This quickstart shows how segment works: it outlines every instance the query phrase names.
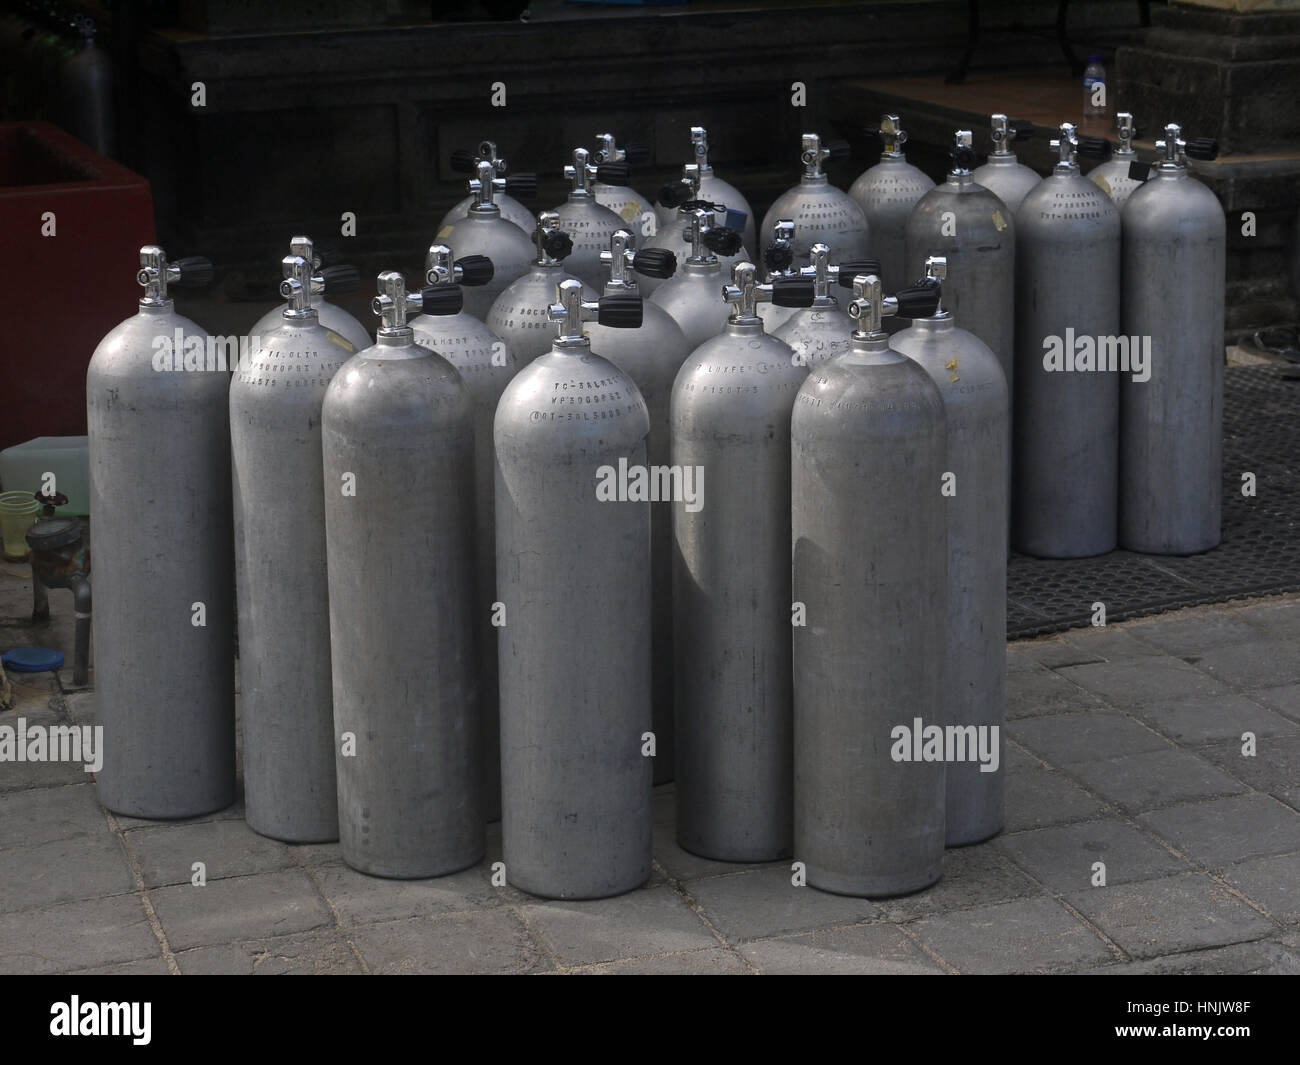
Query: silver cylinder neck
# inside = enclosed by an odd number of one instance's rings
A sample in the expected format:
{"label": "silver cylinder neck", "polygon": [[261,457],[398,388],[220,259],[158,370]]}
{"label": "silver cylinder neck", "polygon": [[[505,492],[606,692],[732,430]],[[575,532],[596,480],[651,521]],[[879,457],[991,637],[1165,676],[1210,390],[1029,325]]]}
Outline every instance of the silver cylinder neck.
{"label": "silver cylinder neck", "polygon": [[691,138],[695,163],[698,167],[702,177],[712,174],[712,168],[708,161],[708,155],[709,149],[707,131],[704,127],[691,127]]}
{"label": "silver cylinder neck", "polygon": [[1176,124],[1167,124],[1164,128],[1164,138],[1155,142],[1156,150],[1161,153],[1157,170],[1158,175],[1176,177],[1185,175],[1186,171],[1185,141],[1181,137],[1181,127]]}
{"label": "silver cylinder neck", "polygon": [[1014,135],[1011,129],[1008,117],[1004,114],[999,113],[991,115],[991,137],[993,145],[993,151],[989,156],[989,162],[1010,160],[1014,162],[1015,156],[1009,145]]}
{"label": "silver cylinder neck", "polygon": [[1077,146],[1076,127],[1070,123],[1061,123],[1059,129],[1059,137],[1050,141],[1049,146],[1057,151],[1058,159],[1053,168],[1053,173],[1058,175],[1067,176],[1077,175],[1080,171],[1075,158],[1075,150]]}
{"label": "silver cylinder neck", "polygon": [[494,195],[498,192],[504,192],[505,186],[504,179],[496,176],[493,162],[483,159],[476,164],[477,176],[468,182],[468,188],[476,200],[469,210],[469,216],[485,216],[493,218],[500,218],[500,210],[494,201]]}
{"label": "silver cylinder neck", "polygon": [[140,268],[137,273],[137,282],[145,289],[145,293],[138,302],[142,308],[152,308],[169,309],[174,305],[167,291],[168,282],[179,276],[178,272],[167,262],[165,252],[160,246],[142,246],[139,253]]}
{"label": "silver cylinder neck", "polygon": [[301,320],[313,319],[317,316],[312,304],[312,284],[313,270],[311,262],[299,255],[289,255],[282,258],[282,267],[283,279],[279,288],[280,295],[288,302],[282,313],[286,319]]}
{"label": "silver cylinder neck", "polygon": [[881,162],[896,161],[905,161],[903,146],[907,139],[907,135],[901,124],[899,116],[894,114],[886,114],[881,117],[879,133],[883,144]]}
{"label": "silver cylinder neck", "polygon": [[376,335],[396,341],[412,342],[413,333],[407,322],[408,313],[419,313],[423,305],[419,294],[411,294],[406,291],[405,279],[399,272],[387,271],[379,274],[377,282],[379,294],[372,301],[372,310],[382,320]]}
{"label": "silver cylinder neck", "polygon": [[727,323],[741,326],[757,324],[761,332],[762,326],[757,307],[760,302],[771,302],[773,289],[771,285],[760,284],[757,279],[757,270],[753,263],[739,262],[732,266],[733,283],[723,287],[723,300],[733,307]]}
{"label": "silver cylinder neck", "polygon": [[588,184],[595,179],[597,168],[589,163],[589,152],[584,148],[577,148],[573,150],[573,164],[565,166],[563,172],[571,187],[568,197],[569,202],[592,202],[594,197]]}

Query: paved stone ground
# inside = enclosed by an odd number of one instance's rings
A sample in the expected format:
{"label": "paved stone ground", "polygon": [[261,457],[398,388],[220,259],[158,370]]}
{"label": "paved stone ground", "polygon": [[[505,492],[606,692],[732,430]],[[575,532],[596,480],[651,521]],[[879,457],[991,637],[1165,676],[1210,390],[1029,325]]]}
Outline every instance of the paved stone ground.
{"label": "paved stone ground", "polygon": [[[99,806],[91,776],[75,765],[0,764],[0,971],[27,973],[429,972],[692,973],[1300,972],[1300,595],[1203,608],[1008,645],[1007,830],[989,843],[947,852],[943,880],[926,892],[890,900],[857,900],[792,886],[788,862],[743,867],[694,857],[675,846],[672,786],[655,793],[655,872],[647,887],[619,898],[583,903],[546,902],[490,883],[490,863],[501,858],[499,825],[489,831],[489,856],[478,868],[438,880],[397,882],[366,877],[344,866],[337,845],[287,846],[249,831],[239,806],[188,822],[152,822],[110,815]],[[31,631],[21,621],[30,609],[25,566],[0,565],[0,643],[71,646],[69,593],[52,592],[53,626]],[[11,677],[19,703],[0,723],[94,722],[94,693],[69,691],[56,677]],[[206,864],[207,886],[189,884],[194,861]],[[1105,862],[1107,887],[1092,887],[1094,862]],[[1255,734],[1255,755],[1242,755],[1246,732]]]}

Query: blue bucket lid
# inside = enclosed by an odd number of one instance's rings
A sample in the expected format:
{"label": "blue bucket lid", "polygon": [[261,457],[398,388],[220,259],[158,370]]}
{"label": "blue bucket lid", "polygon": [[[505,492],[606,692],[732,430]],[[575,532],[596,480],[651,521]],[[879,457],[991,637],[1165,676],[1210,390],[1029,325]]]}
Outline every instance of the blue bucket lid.
{"label": "blue bucket lid", "polygon": [[15,672],[32,673],[58,670],[64,664],[64,654],[53,649],[37,647],[19,647],[6,652],[0,658],[5,668]]}

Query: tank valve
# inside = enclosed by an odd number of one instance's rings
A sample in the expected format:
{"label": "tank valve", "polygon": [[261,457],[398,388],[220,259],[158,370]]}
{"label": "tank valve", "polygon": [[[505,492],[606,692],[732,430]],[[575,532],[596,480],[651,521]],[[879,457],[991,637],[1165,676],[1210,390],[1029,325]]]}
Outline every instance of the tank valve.
{"label": "tank valve", "polygon": [[793,243],[795,235],[795,226],[792,220],[781,219],[773,227],[774,236],[772,241],[763,252],[763,264],[770,276],[777,275],[788,275],[793,273]]}
{"label": "tank valve", "polygon": [[853,278],[860,274],[880,274],[880,266],[878,260],[849,260],[836,265],[830,263],[830,249],[825,243],[815,243],[810,250],[810,265],[803,267],[799,270],[800,276],[811,279],[814,287],[814,304],[823,303],[830,298],[830,286],[838,283],[844,287],[851,287]]}
{"label": "tank valve", "polygon": [[1112,146],[1107,138],[1101,137],[1084,136],[1077,139],[1077,153],[1088,158],[1105,159],[1111,154]]}
{"label": "tank valve", "polygon": [[853,335],[860,339],[874,338],[886,336],[881,327],[882,317],[890,315],[911,318],[933,317],[939,305],[938,282],[931,280],[900,290],[893,296],[884,296],[880,279],[876,274],[854,276],[852,283],[854,298],[848,305],[849,315],[859,324]]}
{"label": "tank valve", "polygon": [[750,262],[739,262],[732,266],[733,283],[723,287],[723,299],[734,306],[729,321],[759,321],[757,305],[762,302],[770,302],[777,306],[797,308],[810,306],[814,298],[813,280],[797,276],[779,277],[766,284],[759,283],[757,279],[757,268]]}
{"label": "tank valve", "polygon": [[[491,164],[492,170],[486,175],[491,179],[493,194],[505,193],[517,199],[535,198],[537,191],[536,173],[522,172],[505,176],[507,166],[506,161],[498,156],[495,142],[485,140],[480,143],[476,153],[465,149],[458,149],[452,152],[450,159],[450,168],[455,172],[473,175],[474,181],[483,182],[484,174],[479,165],[485,162]],[[476,192],[472,181],[469,191]]]}
{"label": "tank valve", "polygon": [[533,236],[533,240],[539,252],[533,264],[543,266],[556,266],[573,252],[572,238],[560,229],[560,217],[557,212],[544,211],[539,214]]}
{"label": "tank valve", "polygon": [[1059,137],[1048,142],[1050,147],[1058,151],[1058,160],[1054,169],[1056,173],[1070,173],[1078,169],[1074,157],[1074,152],[1078,145],[1076,134],[1076,127],[1070,123],[1062,123],[1059,127]]}
{"label": "tank valve", "polygon": [[1118,112],[1116,118],[1116,128],[1119,141],[1119,147],[1116,151],[1115,155],[1128,156],[1133,156],[1132,140],[1135,134],[1135,127],[1132,114],[1128,112]]}
{"label": "tank valve", "polygon": [[372,312],[381,318],[380,334],[388,336],[410,335],[411,331],[407,323],[407,313],[418,313],[424,308],[421,294],[407,293],[404,276],[396,271],[386,271],[379,274],[377,280],[379,295],[372,300]]}
{"label": "tank valve", "polygon": [[925,281],[933,286],[936,301],[933,316],[939,316],[945,313],[941,303],[942,287],[947,275],[947,256],[928,256],[925,261]]}
{"label": "tank valve", "polygon": [[804,168],[804,176],[810,178],[823,178],[822,163],[828,161],[837,161],[848,158],[851,153],[850,145],[843,140],[829,141],[824,144],[817,133],[804,133],[801,139],[801,161]]}
{"label": "tank valve", "polygon": [[335,295],[342,295],[356,291],[360,286],[360,273],[354,266],[347,264],[338,264],[321,269],[321,257],[316,253],[312,239],[304,234],[290,238],[290,255],[302,257],[312,267],[310,282],[312,295],[321,295],[327,291]]}
{"label": "tank valve", "polygon": [[711,173],[712,169],[708,161],[709,145],[707,131],[705,127],[693,126],[690,130],[690,134],[695,162],[699,166],[701,174],[707,175]]}
{"label": "tank valve", "polygon": [[604,133],[596,135],[600,146],[594,154],[596,164],[622,163],[630,167],[646,166],[650,161],[650,148],[646,145],[629,143],[620,148],[612,134]]}
{"label": "tank valve", "polygon": [[679,210],[690,218],[684,236],[691,245],[692,252],[688,261],[702,263],[716,261],[716,255],[730,256],[739,252],[743,242],[742,233],[728,227],[715,225],[716,214],[713,208],[720,205],[705,207],[684,206]]}
{"label": "tank valve", "polygon": [[425,267],[427,286],[435,286],[446,284],[468,285],[472,287],[484,285],[491,281],[494,275],[494,267],[490,258],[482,255],[465,256],[453,262],[451,249],[444,245],[436,244],[431,246],[426,254]]}
{"label": "tank valve", "polygon": [[312,303],[312,290],[313,268],[311,262],[299,255],[289,255],[282,258],[283,279],[279,287],[280,295],[289,302],[285,313],[286,317],[299,319],[312,317],[315,313]]}
{"label": "tank valve", "polygon": [[582,297],[582,283],[574,279],[567,279],[557,284],[557,302],[549,306],[547,311],[549,320],[557,324],[557,343],[590,345],[582,331],[582,322],[595,320],[600,325],[616,328],[638,328],[642,325],[643,301],[639,295],[623,294],[604,296],[595,301],[585,301]]}
{"label": "tank valve", "polygon": [[[565,166],[563,172],[571,187],[571,197],[592,199],[593,195],[589,187],[589,181],[600,180],[599,173],[600,168],[589,163],[590,154],[583,148],[575,148],[573,152],[573,164]],[[603,184],[624,184],[628,176],[624,172],[622,181],[610,180],[602,181]]]}
{"label": "tank valve", "polygon": [[973,149],[973,138],[971,130],[957,130],[954,135],[954,143],[949,152],[950,162],[950,172],[959,175],[969,175],[975,164],[975,155]]}
{"label": "tank valve", "polygon": [[610,236],[610,249],[600,252],[602,265],[609,268],[609,285],[632,289],[636,287],[636,279],[632,275],[633,271],[647,277],[658,278],[669,278],[676,272],[677,262],[675,254],[667,249],[655,248],[634,252],[632,248],[633,239],[631,233],[625,230],[617,230]]}
{"label": "tank valve", "polygon": [[993,146],[992,155],[1005,156],[1012,154],[1009,146],[1012,141],[1021,142],[1031,139],[1034,129],[1033,124],[1026,120],[1009,120],[1005,114],[998,113],[991,116],[991,138]]}
{"label": "tank valve", "polygon": [[139,254],[140,268],[137,274],[137,282],[146,289],[145,294],[140,300],[141,305],[160,306],[169,303],[168,285],[196,288],[210,285],[214,272],[211,261],[203,257],[187,257],[168,263],[165,252],[160,246],[150,245],[141,247]]}
{"label": "tank valve", "polygon": [[903,146],[908,138],[906,133],[901,124],[900,117],[894,114],[884,114],[881,118],[880,126],[871,132],[878,134],[883,144],[882,159],[896,159],[904,157]]}

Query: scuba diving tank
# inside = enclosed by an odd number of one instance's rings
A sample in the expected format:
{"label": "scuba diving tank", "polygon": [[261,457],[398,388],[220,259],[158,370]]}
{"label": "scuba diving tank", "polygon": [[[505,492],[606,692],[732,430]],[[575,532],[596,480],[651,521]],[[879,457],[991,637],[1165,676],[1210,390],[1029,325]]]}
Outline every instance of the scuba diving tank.
{"label": "scuba diving tank", "polygon": [[[681,212],[701,208],[713,210],[719,224],[739,232],[744,220],[738,212],[734,212],[724,204],[707,202],[701,198],[701,176],[697,164],[685,164],[681,181],[664,185],[660,191],[660,203],[675,203],[679,204],[677,224],[661,225],[652,237],[638,242],[638,247],[667,249],[681,262],[692,254],[692,231],[686,215]],[[750,256],[744,246],[738,246],[733,254],[718,255],[720,270],[729,277],[731,268],[740,261],[750,261]],[[642,285],[643,295],[652,295],[666,279],[647,279]]]}
{"label": "scuba diving tank", "polygon": [[[474,618],[478,664],[479,712],[482,724],[483,801],[486,821],[500,820],[500,774],[497,669],[497,628],[493,626],[491,604],[497,600],[495,572],[493,419],[499,398],[519,365],[506,344],[481,321],[463,310],[453,314],[419,314],[409,320],[415,343],[438,354],[458,370],[473,405],[475,490],[475,591]],[[453,284],[472,286],[485,284],[492,276],[492,262],[478,255],[453,261],[453,250],[443,245],[432,245],[426,256],[426,282],[430,286]]]}
{"label": "scuba diving tank", "polygon": [[846,143],[838,141],[823,146],[819,135],[805,133],[802,137],[801,160],[804,170],[800,183],[777,198],[765,216],[761,228],[761,233],[771,233],[776,222],[782,219],[792,219],[796,232],[793,248],[796,260],[801,261],[808,255],[813,243],[821,242],[837,249],[837,253],[853,258],[870,257],[874,234],[870,234],[867,218],[862,208],[846,193],[831,185],[821,168],[825,160],[846,158],[850,150]]}
{"label": "scuba diving tank", "polygon": [[[643,300],[643,321],[637,329],[615,328],[594,323],[587,326],[587,335],[593,347],[633,379],[646,405],[650,424],[647,440],[647,465],[653,469],[670,464],[669,402],[675,374],[693,349],[673,318],[657,304]],[[666,783],[672,779],[674,732],[673,708],[672,585],[672,518],[668,501],[663,500],[651,507],[652,622],[651,627],[652,666],[651,675],[652,728],[656,737],[654,784]],[[669,278],[676,269],[676,258],[668,249],[646,249],[633,253],[631,234],[620,229],[611,239],[611,247],[603,256],[610,273],[604,289],[605,297],[623,295],[640,296],[636,274]]]}
{"label": "scuba diving tank", "polygon": [[95,43],[96,22],[88,16],[76,16],[74,21],[81,38],[79,49],[63,63],[60,71],[63,124],[67,131],[102,155],[111,156],[115,150],[113,107],[113,78],[112,63],[107,52]]}
{"label": "scuba diving tank", "polygon": [[800,274],[812,280],[814,297],[810,306],[797,309],[772,335],[786,343],[792,350],[799,365],[809,367],[830,360],[849,349],[851,320],[830,289],[832,282],[851,289],[854,276],[878,275],[879,264],[871,260],[846,261],[836,266],[830,265],[830,249],[824,244],[813,244],[810,254],[811,264],[801,269]]}
{"label": "scuba diving tank", "polygon": [[335,765],[321,430],[321,407],[332,376],[356,350],[347,339],[321,325],[311,302],[313,262],[297,254],[283,258],[285,307],[278,327],[256,336],[257,344],[230,383],[229,402],[246,821],[259,834],[290,842],[321,842],[338,839],[338,807]]}
{"label": "scuba diving tank", "polygon": [[684,265],[680,265],[675,275],[655,290],[650,299],[669,313],[677,323],[693,349],[722,331],[729,317],[728,306],[722,298],[720,255],[731,256],[740,250],[741,237],[738,231],[714,224],[716,216],[711,209],[682,207],[682,216],[689,226],[691,253]]}
{"label": "scuba diving tank", "polygon": [[[554,327],[548,318],[546,309],[554,295],[556,284],[573,276],[566,268],[565,260],[572,253],[573,243],[569,235],[560,229],[558,214],[547,211],[539,214],[533,235],[536,252],[529,271],[512,282],[494,301],[485,320],[488,327],[504,342],[518,368],[526,365],[534,358],[550,350]],[[583,299],[595,299],[598,293],[584,283]]]}
{"label": "scuba diving tank", "polygon": [[1131,164],[1137,160],[1137,155],[1132,146],[1134,131],[1133,115],[1128,112],[1119,112],[1116,117],[1116,128],[1119,140],[1119,147],[1113,151],[1110,159],[1095,167],[1087,176],[1107,193],[1118,208],[1122,209],[1128,198],[1141,183],[1130,175]]}
{"label": "scuba diving tank", "polygon": [[[597,202],[619,216],[627,230],[641,237],[644,216],[653,210],[651,200],[625,184],[611,184],[600,181],[599,174],[591,189]],[[625,144],[622,148],[618,147],[612,134],[604,133],[597,136],[600,146],[593,155],[596,164],[621,164],[629,169],[647,164],[650,159],[650,151],[647,145]]]}
{"label": "scuba diving tank", "polygon": [[1117,540],[1119,374],[1107,366],[1106,352],[1120,329],[1121,224],[1119,212],[1104,191],[1081,175],[1074,159],[1075,126],[1065,123],[1051,146],[1060,152],[1053,172],[1028,193],[1016,214],[1015,379],[1013,394],[1013,548],[1044,559],[1087,557],[1110,552]]}
{"label": "scuba diving tank", "polygon": [[235,729],[233,673],[234,585],[227,363],[204,330],[175,311],[168,287],[210,283],[213,268],[205,258],[168,262],[160,246],[141,247],[138,281],[145,289],[137,314],[111,330],[94,350],[87,372],[90,510],[94,526],[94,607],[91,627],[96,663],[96,715],[106,738],[98,781],[100,802],[112,812],[136,817],[169,819],[196,816],[226,807],[235,800]]}
{"label": "scuba diving tank", "polygon": [[861,207],[866,215],[871,239],[871,254],[879,261],[882,284],[888,292],[916,280],[905,267],[905,230],[914,206],[935,184],[926,174],[908,162],[902,148],[908,137],[896,114],[882,115],[878,132],[884,146],[880,162],[863,173],[849,189],[849,194]]}
{"label": "scuba diving tank", "polygon": [[[697,166],[700,177],[700,186],[697,198],[705,201],[725,204],[733,213],[733,219],[743,212],[745,216],[743,226],[737,225],[742,231],[742,245],[746,248],[757,248],[757,229],[753,210],[748,201],[733,185],[717,177],[708,161],[709,147],[707,129],[694,125],[690,130],[693,150],[693,162]],[[679,204],[661,202],[655,207],[659,228],[677,221]]]}
{"label": "scuba diving tank", "polygon": [[[460,148],[452,152],[449,163],[451,170],[477,178],[479,162],[486,161],[492,164],[496,175],[505,179],[503,190],[494,194],[493,201],[499,208],[502,218],[518,226],[527,234],[532,232],[536,222],[535,214],[515,197],[533,198],[536,194],[536,175],[531,173],[507,175],[507,161],[499,156],[496,142],[485,140],[479,144],[476,152]],[[437,230],[439,234],[452,223],[464,218],[476,201],[476,196],[470,195],[459,202],[443,216]]]}
{"label": "scuba diving tank", "polygon": [[768,861],[789,855],[792,841],[790,567],[790,411],[807,372],[786,344],[766,334],[756,303],[771,300],[806,307],[814,297],[810,279],[779,277],[770,285],[757,284],[754,264],[739,263],[722,299],[732,312],[723,332],[697,347],[676,376],[671,399],[672,469],[695,490],[672,501],[675,669],[677,836],[679,846],[702,857],[730,861]]}
{"label": "scuba diving tank", "polygon": [[[967,758],[946,765],[946,844],[954,846],[978,842],[999,833],[1004,823],[1005,744],[1006,592],[1010,471],[1010,406],[1005,374],[993,351],[972,333],[957,326],[953,314],[939,306],[931,317],[915,318],[910,327],[892,336],[890,346],[917,362],[929,375],[943,396],[947,425],[946,489],[944,503],[948,543],[947,648],[944,658],[946,724],[964,730]],[[938,286],[942,283],[947,267],[940,257],[926,260],[926,277]],[[984,750],[998,759],[990,770],[975,757],[979,749],[974,739],[982,733],[988,736]]]}
{"label": "scuba diving tank", "polygon": [[[315,252],[311,237],[294,235],[291,239],[289,255],[305,259],[313,268],[311,283],[312,307],[320,324],[348,340],[354,350],[362,350],[373,344],[373,339],[365,327],[350,313],[325,299],[325,293],[346,294],[355,291],[359,284],[359,276],[355,267],[342,264],[321,269],[321,259]],[[250,330],[249,336],[265,337],[284,323],[283,306],[278,306],[269,310],[254,323]]]}
{"label": "scuba diving tank", "polygon": [[954,317],[995,352],[1012,388],[1014,354],[1016,230],[1013,212],[992,192],[979,185],[970,170],[974,160],[970,131],[956,131],[948,178],[925,195],[915,207],[907,223],[905,269],[916,278],[923,276],[925,260],[933,256],[945,258],[948,277],[944,285],[944,298]]}
{"label": "scuba diving tank", "polygon": [[584,302],[579,280],[562,280],[547,315],[559,328],[552,349],[520,370],[503,393],[494,422],[498,597],[505,612],[499,640],[504,855],[507,883],[531,894],[554,898],[596,898],[619,894],[645,883],[651,871],[651,674],[650,506],[644,479],[649,421],[645,403],[630,376],[591,350],[582,322],[593,318],[605,325],[635,329],[642,322],[640,298],[622,294]]}
{"label": "scuba diving tank", "polygon": [[[1130,550],[1155,554],[1188,554],[1207,550],[1220,543],[1221,529],[1226,223],[1223,209],[1213,192],[1189,174],[1185,159],[1210,160],[1217,155],[1217,143],[1209,138],[1182,142],[1180,126],[1169,124],[1156,147],[1162,156],[1149,179],[1135,189],[1122,210],[1123,255],[1122,330],[1130,347],[1130,372],[1120,374],[1119,545]],[[1140,374],[1134,362],[1136,344],[1145,347],[1145,362]]]}
{"label": "scuba diving tank", "polygon": [[[771,242],[762,250],[762,262],[766,278],[771,281],[781,277],[801,277],[800,267],[796,265],[793,247],[795,225],[790,219],[780,219],[773,225]],[[787,307],[769,302],[759,304],[758,313],[769,333],[773,333],[800,308]]]}
{"label": "scuba diving tank", "polygon": [[896,895],[924,888],[939,878],[945,841],[945,764],[911,757],[922,746],[916,730],[945,724],[944,663],[947,602],[947,550],[942,476],[947,462],[944,399],[924,368],[892,348],[880,316],[902,310],[910,316],[929,316],[938,304],[931,288],[912,288],[882,299],[879,278],[857,276],[848,313],[857,322],[849,352],[812,368],[797,397],[792,417],[793,660],[794,858],[804,864],[808,884],[834,893],[863,896]]}
{"label": "scuba diving tank", "polygon": [[340,845],[344,862],[361,872],[398,879],[446,875],[477,863],[485,851],[479,724],[474,648],[474,438],[470,392],[454,366],[417,342],[406,318],[408,311],[455,314],[461,307],[460,289],[445,283],[408,295],[401,273],[381,272],[373,307],[381,319],[376,344],[354,355],[332,378],[322,410],[324,487]]}
{"label": "scuba diving tank", "polygon": [[493,163],[482,159],[477,165],[477,176],[467,183],[475,201],[465,216],[441,226],[434,243],[456,248],[462,255],[481,255],[491,260],[495,272],[490,283],[467,290],[463,293],[465,311],[485,322],[492,304],[511,282],[528,273],[534,249],[529,234],[513,223],[504,219],[494,200],[495,195],[506,188],[507,180],[494,177]]}
{"label": "scuba diving tank", "polygon": [[603,284],[603,271],[600,255],[607,248],[612,234],[625,227],[625,220],[613,211],[599,203],[588,183],[595,182],[615,186],[625,185],[628,178],[628,166],[624,163],[606,163],[596,166],[588,163],[589,155],[586,149],[578,148],[573,150],[573,164],[564,166],[564,176],[571,184],[571,190],[565,202],[553,209],[559,217],[559,225],[573,240],[573,251],[569,256],[565,266],[578,278],[591,286]]}
{"label": "scuba diving tank", "polygon": [[975,183],[995,194],[1005,205],[1012,215],[1016,212],[1024,198],[1042,179],[1036,171],[1019,163],[1015,154],[1007,146],[1013,140],[1020,142],[1030,139],[1034,130],[1032,123],[1022,120],[1009,121],[1006,115],[995,114],[991,116],[991,137],[994,151],[988,155],[986,164],[975,169],[973,176]]}

